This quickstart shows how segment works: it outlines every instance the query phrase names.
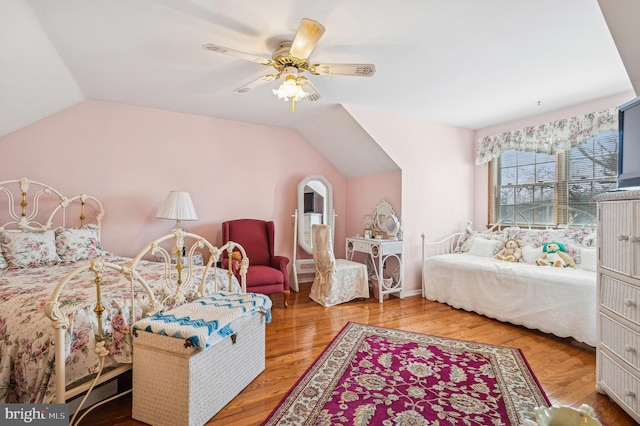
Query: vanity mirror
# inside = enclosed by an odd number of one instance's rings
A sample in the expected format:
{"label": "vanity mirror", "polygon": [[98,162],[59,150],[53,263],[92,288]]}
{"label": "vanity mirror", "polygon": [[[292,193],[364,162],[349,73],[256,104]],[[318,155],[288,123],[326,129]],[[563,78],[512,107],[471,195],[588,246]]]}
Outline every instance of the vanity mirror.
{"label": "vanity mirror", "polygon": [[382,232],[387,239],[396,239],[400,230],[400,221],[397,213],[388,199],[381,200],[376,208],[375,215],[375,224],[378,230]]}

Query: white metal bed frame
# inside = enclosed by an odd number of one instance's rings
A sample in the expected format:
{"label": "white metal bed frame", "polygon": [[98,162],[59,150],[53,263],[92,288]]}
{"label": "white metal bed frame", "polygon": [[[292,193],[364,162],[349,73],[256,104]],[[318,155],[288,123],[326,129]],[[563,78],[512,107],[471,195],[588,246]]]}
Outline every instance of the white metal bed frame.
{"label": "white metal bed frame", "polygon": [[[205,277],[226,251],[229,258],[234,250],[240,251],[242,258],[239,268],[241,290],[246,293],[246,276],[249,260],[243,247],[235,242],[229,242],[218,248],[199,235],[176,230],[153,241],[146,246],[124,266],[106,262],[100,258],[86,262],[67,273],[57,285],[45,306],[45,314],[51,319],[55,332],[55,395],[53,402],[62,403],[81,394],[86,393],[70,424],[76,424],[76,416],[94,387],[108,381],[131,369],[133,364],[123,364],[103,374],[104,361],[109,352],[105,349],[102,322],[103,308],[101,294],[104,272],[110,269],[125,275],[131,284],[131,316],[135,315],[134,302],[136,292],[144,291],[149,299],[142,315],[151,315],[158,312],[167,298],[173,297],[178,301],[184,301],[188,292],[195,290],[196,297],[205,296]],[[0,231],[14,228],[20,231],[43,231],[52,229],[57,219],[61,216],[58,226],[78,225],[95,227],[100,238],[100,228],[104,210],[99,200],[85,194],[69,198],[48,185],[25,178],[0,182],[0,194],[7,196],[9,221],[0,226]],[[94,379],[68,389],[65,384],[65,363],[56,361],[66,359],[65,348],[66,331],[70,325],[64,311],[60,309],[59,299],[71,279],[89,269],[93,274],[96,291],[95,309],[98,327],[95,351],[101,359],[99,371]],[[141,259],[151,257],[162,260],[164,285],[172,292],[162,301],[157,300],[149,284],[136,270]],[[210,257],[204,267],[198,288],[194,288],[194,254],[205,249]],[[43,215],[40,211],[42,199],[52,195],[55,205],[49,215]],[[78,423],[90,410],[132,391],[127,390],[94,405],[79,418]],[[94,223],[87,224],[87,202],[95,205]],[[70,207],[79,203],[79,220],[68,220]],[[232,262],[228,262],[228,285],[231,290],[233,278]],[[21,203],[16,203],[16,185]],[[186,263],[181,255],[184,248],[186,255]],[[32,187],[36,187],[35,192],[29,192]],[[132,316],[130,326],[136,320]],[[177,258],[176,263],[172,263],[172,258]]]}

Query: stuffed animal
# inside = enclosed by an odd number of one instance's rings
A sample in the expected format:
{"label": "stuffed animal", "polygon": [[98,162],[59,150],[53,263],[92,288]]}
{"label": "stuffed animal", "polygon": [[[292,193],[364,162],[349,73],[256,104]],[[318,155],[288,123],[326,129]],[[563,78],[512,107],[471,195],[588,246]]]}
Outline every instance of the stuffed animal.
{"label": "stuffed animal", "polygon": [[522,251],[520,245],[518,241],[514,239],[509,239],[505,241],[504,246],[494,257],[497,259],[512,262],[518,262],[522,255]]}
{"label": "stuffed animal", "polygon": [[535,263],[539,266],[551,266],[560,267],[575,266],[575,263],[572,257],[565,252],[565,247],[562,243],[552,242],[543,245],[543,250],[541,255],[536,259]]}

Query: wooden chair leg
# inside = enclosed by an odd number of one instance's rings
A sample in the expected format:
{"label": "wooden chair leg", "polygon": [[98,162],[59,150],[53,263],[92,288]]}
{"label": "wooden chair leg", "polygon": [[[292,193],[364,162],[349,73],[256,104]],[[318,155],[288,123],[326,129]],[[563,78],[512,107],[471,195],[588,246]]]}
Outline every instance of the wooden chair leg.
{"label": "wooden chair leg", "polygon": [[284,298],[284,306],[285,308],[288,307],[288,298],[290,294],[290,291],[288,290],[283,292]]}

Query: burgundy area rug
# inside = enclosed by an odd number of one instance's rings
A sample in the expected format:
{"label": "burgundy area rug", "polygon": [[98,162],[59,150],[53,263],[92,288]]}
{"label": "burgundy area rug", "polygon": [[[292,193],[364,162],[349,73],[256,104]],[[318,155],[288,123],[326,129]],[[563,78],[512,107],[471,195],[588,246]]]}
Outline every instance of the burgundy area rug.
{"label": "burgundy area rug", "polygon": [[549,406],[549,401],[519,349],[489,345],[355,323],[348,323],[279,404],[263,425],[486,425],[524,425],[534,421],[533,408],[540,406]]}

